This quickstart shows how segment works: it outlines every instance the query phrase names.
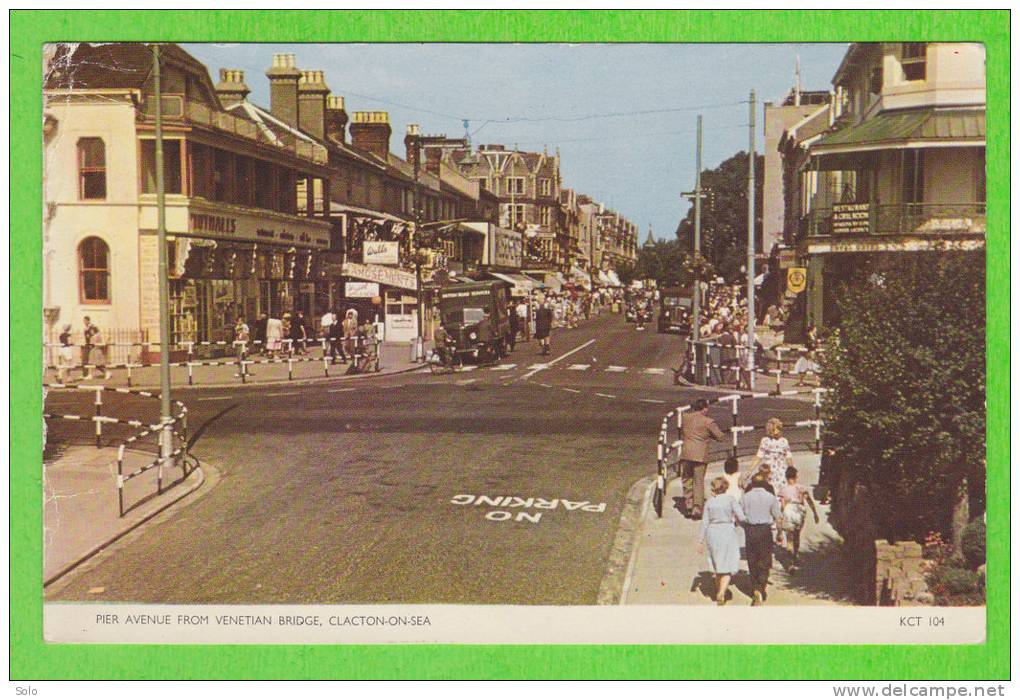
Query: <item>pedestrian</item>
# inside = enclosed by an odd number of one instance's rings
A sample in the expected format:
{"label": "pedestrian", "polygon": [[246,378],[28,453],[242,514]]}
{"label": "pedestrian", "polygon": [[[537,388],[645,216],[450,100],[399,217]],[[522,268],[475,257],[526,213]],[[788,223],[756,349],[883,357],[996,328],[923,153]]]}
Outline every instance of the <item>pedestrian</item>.
{"label": "pedestrian", "polygon": [[511,308],[509,315],[508,313],[510,328],[510,333],[509,350],[512,352],[515,348],[517,336],[520,329],[520,322],[515,308]]}
{"label": "pedestrian", "polygon": [[282,317],[282,345],[287,346],[288,354],[293,354],[293,343],[291,339],[292,320],[292,316],[290,312],[285,312]]}
{"label": "pedestrian", "polygon": [[708,460],[709,440],[722,441],[723,435],[715,421],[708,416],[708,402],[702,398],[695,401],[691,411],[683,412],[681,420],[681,434],[682,444],[680,457],[681,475],[684,480],[685,508],[690,518],[695,519],[701,518],[705,501],[705,476]]}
{"label": "pedestrian", "polygon": [[72,328],[71,324],[66,324],[58,337],[59,344],[57,362],[57,374],[59,383],[64,384],[67,380],[69,371],[75,366],[74,357],[74,347],[71,341],[71,332]]}
{"label": "pedestrian", "polygon": [[791,466],[786,469],[786,483],[779,491],[779,496],[782,515],[782,527],[790,541],[793,557],[790,571],[794,570],[798,563],[801,534],[806,521],[806,507],[810,507],[816,524],[820,522],[816,506],[807,487],[798,483],[798,471],[795,467]]}
{"label": "pedestrian", "polygon": [[290,335],[292,352],[301,355],[305,355],[307,351],[307,324],[303,312],[299,310],[291,322]]}
{"label": "pedestrian", "polygon": [[778,494],[786,482],[785,471],[788,466],[793,466],[793,455],[788,441],[783,435],[783,426],[782,421],[774,417],[767,420],[765,428],[766,436],[761,439],[758,450],[751,464],[752,473],[760,464],[767,467],[769,471],[769,480],[775,494]]}
{"label": "pedestrian", "polygon": [[253,354],[256,352],[264,352],[266,349],[268,320],[269,318],[266,313],[261,313],[253,325],[252,330],[252,343],[255,347]]}
{"label": "pedestrian", "polygon": [[343,340],[343,329],[342,318],[337,309],[332,315],[333,321],[329,328],[328,339],[329,337],[329,356],[331,364],[335,364],[338,355],[341,362],[347,362],[347,356],[344,349]]}
{"label": "pedestrian", "polygon": [[706,546],[709,566],[716,577],[717,588],[715,598],[718,605],[725,605],[727,598],[728,588],[732,575],[738,572],[740,567],[739,541],[737,535],[737,524],[745,520],[745,515],[738,500],[727,492],[730,485],[727,478],[720,476],[712,480],[711,487],[713,496],[706,502],[700,530],[698,549],[699,553],[704,553]]}
{"label": "pedestrian", "polygon": [[92,346],[92,338],[96,328],[92,325],[89,315],[83,318],[83,342],[81,356],[81,370],[83,379],[91,379],[90,357]]}
{"label": "pedestrian", "polygon": [[334,321],[334,314],[328,307],[321,317],[320,322],[320,331],[323,339],[327,341],[323,346],[324,350],[324,353],[328,353],[328,341],[330,337],[330,331]]}
{"label": "pedestrian", "polygon": [[97,373],[97,378],[103,378],[108,379],[112,378],[112,373],[108,371],[106,366],[105,341],[101,331],[98,326],[90,325],[90,343],[89,364],[94,367]]}
{"label": "pedestrian", "polygon": [[752,588],[752,606],[761,606],[767,598],[767,584],[772,565],[773,549],[772,529],[781,516],[779,500],[766,489],[768,482],[763,473],[756,473],[752,479],[747,490],[741,498],[741,505],[744,515],[745,551]]}
{"label": "pedestrian", "polygon": [[519,301],[516,307],[516,313],[519,325],[524,336],[525,342],[529,342],[531,338],[531,335],[529,319],[529,305],[526,298],[522,297]]}
{"label": "pedestrian", "polygon": [[729,456],[724,463],[724,472],[723,476],[727,481],[728,485],[726,493],[738,499],[742,496],[743,490],[740,485],[739,462],[735,456]]}
{"label": "pedestrian", "polygon": [[[724,322],[721,326],[720,334],[718,340],[720,349],[721,383],[728,384],[736,386],[738,384],[737,373],[737,357],[735,335],[731,332],[731,328],[728,323]],[[723,315],[728,318],[728,313]],[[723,312],[728,311],[724,307]]]}
{"label": "pedestrian", "polygon": [[347,311],[341,325],[343,338],[343,353],[354,363],[357,359],[357,355],[360,354],[357,348],[358,318],[358,314],[356,309],[350,308]]}
{"label": "pedestrian", "polygon": [[551,301],[547,301],[537,309],[535,316],[535,337],[539,340],[541,349],[541,354],[548,355],[550,350],[550,341],[549,337],[551,332],[554,317]]}
{"label": "pedestrian", "polygon": [[282,342],[284,337],[283,328],[283,320],[269,317],[266,322],[265,341],[266,350],[270,359],[274,359],[277,353],[282,352]]}
{"label": "pedestrian", "polygon": [[235,324],[234,331],[234,345],[238,360],[243,361],[246,355],[247,346],[250,340],[250,330],[248,325],[242,317],[238,317]]}

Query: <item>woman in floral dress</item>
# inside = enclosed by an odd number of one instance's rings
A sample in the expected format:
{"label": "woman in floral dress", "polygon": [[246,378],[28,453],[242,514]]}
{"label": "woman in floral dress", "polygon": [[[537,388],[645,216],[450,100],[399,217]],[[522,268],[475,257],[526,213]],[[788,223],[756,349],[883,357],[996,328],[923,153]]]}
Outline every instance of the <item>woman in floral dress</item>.
{"label": "woman in floral dress", "polygon": [[768,465],[770,472],[769,481],[777,495],[786,483],[785,473],[788,466],[793,466],[793,456],[788,440],[782,435],[783,423],[777,418],[770,418],[765,425],[766,437],[762,438],[756,455],[751,465],[749,473],[754,473],[757,469],[759,464]]}

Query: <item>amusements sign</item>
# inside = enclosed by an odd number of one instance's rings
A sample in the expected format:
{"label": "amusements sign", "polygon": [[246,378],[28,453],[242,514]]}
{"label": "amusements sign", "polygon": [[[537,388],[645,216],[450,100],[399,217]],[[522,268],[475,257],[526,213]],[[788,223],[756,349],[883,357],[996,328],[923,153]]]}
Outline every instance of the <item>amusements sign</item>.
{"label": "amusements sign", "polygon": [[832,223],[832,235],[868,234],[870,230],[870,204],[866,203],[858,204],[837,204],[833,206]]}

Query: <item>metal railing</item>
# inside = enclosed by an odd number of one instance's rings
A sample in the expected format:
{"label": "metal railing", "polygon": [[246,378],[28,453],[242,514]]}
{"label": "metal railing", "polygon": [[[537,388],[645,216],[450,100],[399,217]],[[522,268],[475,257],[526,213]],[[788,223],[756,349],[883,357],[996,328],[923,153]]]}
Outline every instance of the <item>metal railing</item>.
{"label": "metal railing", "polygon": [[969,203],[922,203],[874,204],[869,207],[866,233],[840,233],[836,231],[833,222],[833,207],[816,209],[800,219],[800,238],[849,235],[943,234],[952,233],[986,233],[986,203],[973,202]]}
{"label": "metal railing", "polygon": [[[731,457],[737,457],[739,453],[741,435],[765,428],[765,424],[757,425],[741,424],[739,405],[742,400],[749,399],[774,398],[778,396],[790,396],[800,394],[813,394],[813,418],[793,422],[790,427],[803,429],[812,428],[814,433],[813,448],[815,453],[820,454],[822,447],[822,427],[824,423],[821,416],[821,395],[829,389],[819,387],[800,391],[790,390],[774,393],[763,392],[746,395],[736,394],[717,398],[708,401],[709,405],[731,403],[730,425],[721,429],[723,433],[730,434],[732,442],[729,452]],[[670,469],[679,466],[683,443],[682,434],[682,417],[684,412],[692,409],[692,405],[683,405],[675,408],[663,417],[657,442],[657,467],[653,505],[658,517],[662,517],[665,498]],[[671,430],[674,431],[675,439],[671,439]]]}

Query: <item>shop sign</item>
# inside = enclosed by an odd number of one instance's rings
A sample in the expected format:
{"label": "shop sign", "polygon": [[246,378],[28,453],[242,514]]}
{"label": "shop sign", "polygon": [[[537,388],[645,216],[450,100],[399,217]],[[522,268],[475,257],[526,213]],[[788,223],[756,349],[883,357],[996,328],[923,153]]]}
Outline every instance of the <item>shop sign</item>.
{"label": "shop sign", "polygon": [[[298,244],[310,247],[329,247],[329,228],[326,222],[310,220],[306,223],[268,216],[256,216],[221,210],[206,211],[192,206],[188,211],[187,230],[178,233],[191,233],[198,236],[217,237],[260,242],[276,241],[281,243]],[[182,226],[182,221],[174,226]]]}
{"label": "shop sign", "polygon": [[368,265],[351,262],[344,262],[341,273],[346,276],[374,282],[387,286],[413,290],[417,289],[415,275],[398,269],[374,265]]}
{"label": "shop sign", "polygon": [[380,293],[378,283],[370,282],[345,282],[345,297],[350,298],[371,298],[378,297]]}
{"label": "shop sign", "polygon": [[832,209],[832,235],[866,234],[870,232],[870,204],[866,203],[859,204],[835,204]]}
{"label": "shop sign", "polygon": [[394,265],[398,264],[399,243],[394,241],[367,241],[363,243],[363,263],[368,264]]}

